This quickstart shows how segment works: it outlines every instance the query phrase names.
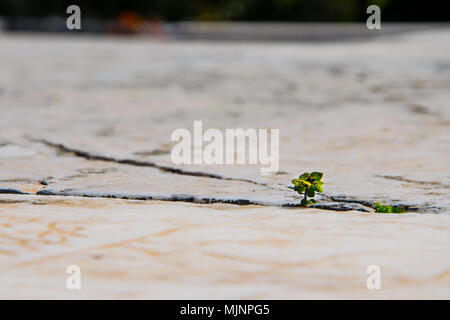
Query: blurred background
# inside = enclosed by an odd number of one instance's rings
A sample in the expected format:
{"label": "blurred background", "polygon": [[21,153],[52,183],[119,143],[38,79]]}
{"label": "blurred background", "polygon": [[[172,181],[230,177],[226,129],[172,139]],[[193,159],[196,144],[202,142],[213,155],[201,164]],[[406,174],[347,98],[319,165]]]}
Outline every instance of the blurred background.
{"label": "blurred background", "polygon": [[82,0],[37,0],[1,0],[0,5],[0,13],[4,16],[44,17],[50,15],[61,15],[69,5],[76,4],[83,8],[83,16],[93,18],[114,19],[125,11],[134,12],[146,17],[151,17],[167,21],[294,21],[345,22],[366,21],[365,9],[371,4],[379,5],[383,13],[383,19],[387,21],[448,21],[450,14],[443,6],[448,6],[447,1],[441,0],[422,1],[418,0],[238,0],[112,0],[105,2]]}
{"label": "blurred background", "polygon": [[0,16],[2,28],[8,30],[43,31],[49,32],[66,31],[65,22],[67,18],[66,9],[69,5],[74,4],[80,6],[83,21],[82,32],[111,33],[143,33],[162,34],[176,33],[177,22],[217,22],[221,21],[248,22],[330,22],[336,23],[351,22],[365,22],[368,16],[365,9],[372,4],[377,4],[381,9],[383,22],[448,22],[450,15],[448,1],[438,0],[421,1],[417,0],[239,0],[111,0],[106,2],[82,0],[75,1],[71,0],[0,0]]}

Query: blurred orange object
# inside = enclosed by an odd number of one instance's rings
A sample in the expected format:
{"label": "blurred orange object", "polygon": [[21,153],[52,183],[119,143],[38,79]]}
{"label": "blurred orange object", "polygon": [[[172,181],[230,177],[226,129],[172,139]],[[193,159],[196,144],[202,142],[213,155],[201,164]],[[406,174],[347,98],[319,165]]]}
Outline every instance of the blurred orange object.
{"label": "blurred orange object", "polygon": [[129,34],[134,33],[138,33],[140,29],[140,26],[143,20],[140,16],[130,11],[123,11],[119,16],[117,20],[111,25],[107,28],[107,32],[116,33],[125,33]]}
{"label": "blurred orange object", "polygon": [[145,34],[150,35],[160,40],[164,40],[167,34],[163,24],[161,18],[157,16],[155,16],[145,19],[133,12],[129,11],[123,11],[119,16],[114,22],[107,27],[106,32],[109,33],[132,34]]}

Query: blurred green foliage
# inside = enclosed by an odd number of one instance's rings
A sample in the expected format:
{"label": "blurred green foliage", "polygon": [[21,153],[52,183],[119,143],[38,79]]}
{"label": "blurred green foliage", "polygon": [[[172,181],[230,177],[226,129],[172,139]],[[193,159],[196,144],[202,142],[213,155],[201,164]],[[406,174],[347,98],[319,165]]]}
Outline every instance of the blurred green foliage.
{"label": "blurred green foliage", "polygon": [[81,6],[83,16],[94,18],[116,18],[121,12],[132,11],[144,17],[155,17],[167,21],[193,20],[198,21],[305,21],[332,22],[365,21],[367,17],[366,9],[369,4],[377,4],[381,8],[383,21],[449,21],[448,1],[442,0],[427,0],[426,2],[418,0],[115,0],[103,1],[81,0],[0,0],[0,15],[9,16],[35,16],[64,15],[68,5],[75,4]]}

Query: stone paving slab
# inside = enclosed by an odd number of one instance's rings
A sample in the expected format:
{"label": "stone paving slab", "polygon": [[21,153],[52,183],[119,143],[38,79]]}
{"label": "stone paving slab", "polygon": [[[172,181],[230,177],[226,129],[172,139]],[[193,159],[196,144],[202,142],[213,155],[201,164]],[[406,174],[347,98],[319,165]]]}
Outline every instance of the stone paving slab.
{"label": "stone paving slab", "polygon": [[[352,211],[345,213],[328,212],[315,209],[282,209],[220,204],[204,205],[181,203],[111,199],[90,199],[71,197],[0,196],[0,222],[2,227],[0,252],[3,266],[0,278],[2,285],[1,298],[119,298],[224,299],[375,298],[449,298],[450,248],[448,233],[450,222],[447,216],[426,214],[382,215]],[[366,267],[376,263],[382,267],[382,290],[366,290]],[[72,291],[65,287],[67,265],[79,265],[82,271],[82,290]]]}
{"label": "stone paving slab", "polygon": [[[450,279],[449,242],[450,202],[449,147],[450,127],[450,30],[444,27],[363,41],[307,43],[159,42],[144,39],[0,34],[0,226],[0,296],[7,298],[103,298],[449,298]],[[194,120],[202,120],[205,128],[280,128],[280,172],[271,176],[260,176],[260,165],[174,165],[170,158],[172,130],[179,128],[193,129]],[[324,171],[324,193],[318,197],[318,209],[293,208],[301,199],[289,188],[291,179],[305,171]],[[84,289],[76,293],[65,288],[65,267],[78,263],[85,272]],[[366,268],[375,263],[383,269],[383,290],[375,292],[365,288]],[[375,215],[373,208],[375,201],[406,206],[406,215]]]}

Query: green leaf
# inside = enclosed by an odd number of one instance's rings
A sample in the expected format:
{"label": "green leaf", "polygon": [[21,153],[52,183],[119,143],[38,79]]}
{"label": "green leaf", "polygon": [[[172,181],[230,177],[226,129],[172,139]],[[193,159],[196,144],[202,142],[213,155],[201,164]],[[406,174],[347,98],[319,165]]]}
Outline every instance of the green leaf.
{"label": "green leaf", "polygon": [[303,207],[307,207],[308,203],[306,199],[302,199],[300,203],[301,206]]}
{"label": "green leaf", "polygon": [[317,202],[313,199],[310,199],[308,202],[308,204],[314,204]]}
{"label": "green leaf", "polygon": [[293,185],[298,186],[300,182],[300,180],[298,179],[293,179],[292,182]]}
{"label": "green leaf", "polygon": [[323,173],[321,172],[312,172],[310,175],[311,180],[314,181],[320,181],[322,179],[323,175]]}
{"label": "green leaf", "polygon": [[301,194],[303,194],[305,192],[306,188],[305,186],[298,186],[294,187],[294,190]]}
{"label": "green leaf", "polygon": [[307,180],[309,178],[310,174],[307,172],[305,173],[304,173],[301,175],[299,177],[300,180]]}
{"label": "green leaf", "polygon": [[404,209],[406,208],[400,207],[392,207],[392,213],[405,213],[406,210]]}
{"label": "green leaf", "polygon": [[377,202],[375,205],[376,207],[375,212],[380,213],[387,213],[388,209],[386,206],[382,206],[381,204]]}
{"label": "green leaf", "polygon": [[310,185],[311,187],[311,183],[305,180],[300,180],[301,185],[309,187]]}
{"label": "green leaf", "polygon": [[387,206],[378,205],[376,208],[376,212],[379,213],[389,213],[389,207]]}
{"label": "green leaf", "polygon": [[314,197],[315,195],[315,190],[311,187],[312,188],[308,188],[307,191],[307,195],[310,197]]}
{"label": "green leaf", "polygon": [[378,213],[404,213],[406,212],[405,208],[401,207],[394,207],[387,205],[389,206],[384,206],[377,202],[375,205],[376,207],[375,212]]}
{"label": "green leaf", "polygon": [[323,192],[323,190],[321,186],[316,184],[313,184],[312,187],[316,192]]}

